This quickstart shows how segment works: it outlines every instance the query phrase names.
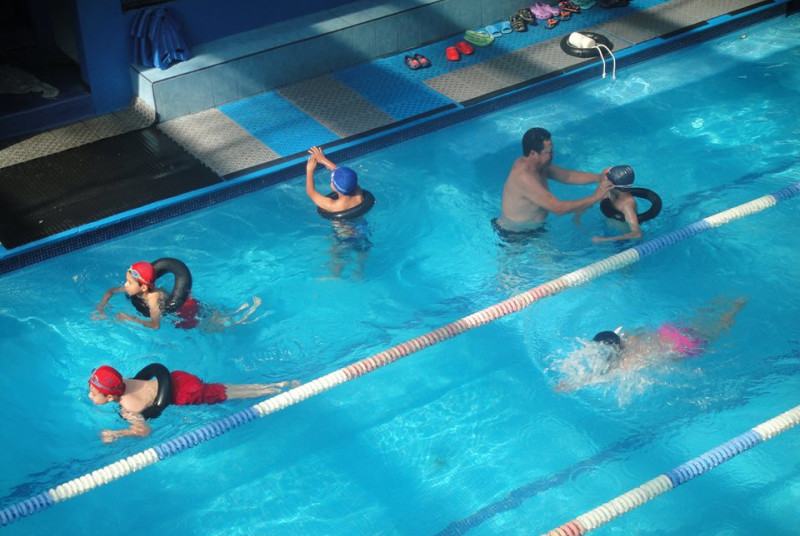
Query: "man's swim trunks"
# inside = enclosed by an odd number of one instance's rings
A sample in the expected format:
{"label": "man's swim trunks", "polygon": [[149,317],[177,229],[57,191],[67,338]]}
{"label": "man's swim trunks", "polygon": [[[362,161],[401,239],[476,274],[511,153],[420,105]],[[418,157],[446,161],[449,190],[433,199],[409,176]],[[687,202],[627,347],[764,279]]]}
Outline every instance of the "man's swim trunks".
{"label": "man's swim trunks", "polygon": [[186,372],[177,370],[171,372],[172,388],[172,404],[182,405],[214,404],[227,400],[226,388],[223,384],[217,383],[206,384],[198,377]]}
{"label": "man's swim trunks", "polygon": [[190,329],[196,327],[200,321],[198,317],[200,312],[200,303],[193,297],[189,296],[181,307],[176,313],[176,314],[181,320],[174,322],[175,327],[183,329]]}
{"label": "man's swim trunks", "polygon": [[500,225],[497,218],[491,219],[491,225],[497,234],[505,243],[510,245],[515,244],[520,245],[524,245],[530,242],[534,239],[540,238],[546,231],[546,227],[543,225],[537,228],[520,231],[514,231],[506,229]]}
{"label": "man's swim trunks", "polygon": [[671,324],[664,324],[658,330],[658,335],[669,341],[673,350],[682,356],[687,357],[691,357],[699,355],[703,352],[703,346],[707,343],[698,333],[689,328],[680,328]]}

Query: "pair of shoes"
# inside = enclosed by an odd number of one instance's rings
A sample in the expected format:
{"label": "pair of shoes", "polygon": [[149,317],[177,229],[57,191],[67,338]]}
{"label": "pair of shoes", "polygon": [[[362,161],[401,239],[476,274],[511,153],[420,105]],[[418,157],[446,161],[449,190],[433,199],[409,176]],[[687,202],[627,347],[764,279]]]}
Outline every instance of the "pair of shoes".
{"label": "pair of shoes", "polygon": [[573,2],[564,0],[566,1],[561,1],[558,5],[562,12],[566,11],[572,13],[577,14],[581,12],[581,8]]}
{"label": "pair of shoes", "polygon": [[506,34],[512,33],[513,30],[510,21],[501,21],[503,22],[494,25],[490,25],[485,27],[484,31],[494,38],[496,39],[501,37]]}
{"label": "pair of shoes", "polygon": [[474,53],[474,47],[467,42],[463,41],[458,41],[455,46],[450,46],[445,49],[446,57],[449,61],[459,61],[461,54],[470,55]]}
{"label": "pair of shoes", "polygon": [[494,42],[494,38],[488,33],[482,30],[474,31],[476,30],[467,30],[464,35],[464,38],[467,42],[477,46],[489,46]]}
{"label": "pair of shoes", "polygon": [[537,19],[546,20],[560,15],[560,10],[557,8],[548,4],[542,2],[538,2],[530,7],[530,10]]}
{"label": "pair of shoes", "polygon": [[417,70],[422,68],[426,68],[431,66],[431,61],[421,54],[416,53],[412,56],[406,55],[404,60],[406,65],[412,70]]}

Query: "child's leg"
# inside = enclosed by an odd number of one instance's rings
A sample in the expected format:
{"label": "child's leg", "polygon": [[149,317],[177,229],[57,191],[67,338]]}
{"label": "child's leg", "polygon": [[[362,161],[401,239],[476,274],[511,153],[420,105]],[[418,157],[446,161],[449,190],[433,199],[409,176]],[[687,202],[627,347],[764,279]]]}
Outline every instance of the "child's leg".
{"label": "child's leg", "polygon": [[238,399],[255,398],[267,395],[280,393],[285,388],[295,388],[301,383],[297,380],[272,383],[270,384],[225,384],[227,399]]}

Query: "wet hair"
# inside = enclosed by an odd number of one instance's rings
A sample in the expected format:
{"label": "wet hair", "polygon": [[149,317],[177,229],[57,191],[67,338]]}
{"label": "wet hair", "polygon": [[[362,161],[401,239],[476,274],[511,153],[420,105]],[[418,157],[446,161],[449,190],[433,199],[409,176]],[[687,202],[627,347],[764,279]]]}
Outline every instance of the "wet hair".
{"label": "wet hair", "polygon": [[524,135],[522,141],[522,150],[525,157],[529,156],[531,150],[540,153],[544,147],[544,141],[552,139],[550,132],[545,129],[539,127],[535,127],[528,130]]}
{"label": "wet hair", "polygon": [[592,341],[608,346],[611,351],[608,356],[608,370],[618,365],[621,358],[621,354],[623,346],[622,341],[618,334],[612,331],[601,331],[593,337]]}

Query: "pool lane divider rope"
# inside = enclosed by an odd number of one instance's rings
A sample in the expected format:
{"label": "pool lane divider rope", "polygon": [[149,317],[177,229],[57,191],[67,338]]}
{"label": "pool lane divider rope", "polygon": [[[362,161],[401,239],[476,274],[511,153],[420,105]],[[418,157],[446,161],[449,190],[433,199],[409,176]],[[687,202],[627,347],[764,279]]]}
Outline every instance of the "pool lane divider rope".
{"label": "pool lane divider rope", "polygon": [[658,496],[694,478],[707,472],[747,450],[784,432],[800,423],[800,405],[777,416],[677,467],[607,502],[548,532],[543,536],[581,536],[640,506]]}
{"label": "pool lane divider rope", "polygon": [[0,526],[6,526],[21,518],[37,513],[48,507],[130,474],[256,419],[276,412],[429,347],[523,309],[540,300],[631,264],[666,247],[704,231],[761,211],[800,194],[800,183],[795,183],[778,191],[703,219],[685,227],[646,241],[639,245],[584,267],[427,333],[414,338],[268,399],[197,429],[69,481],[0,510]]}

